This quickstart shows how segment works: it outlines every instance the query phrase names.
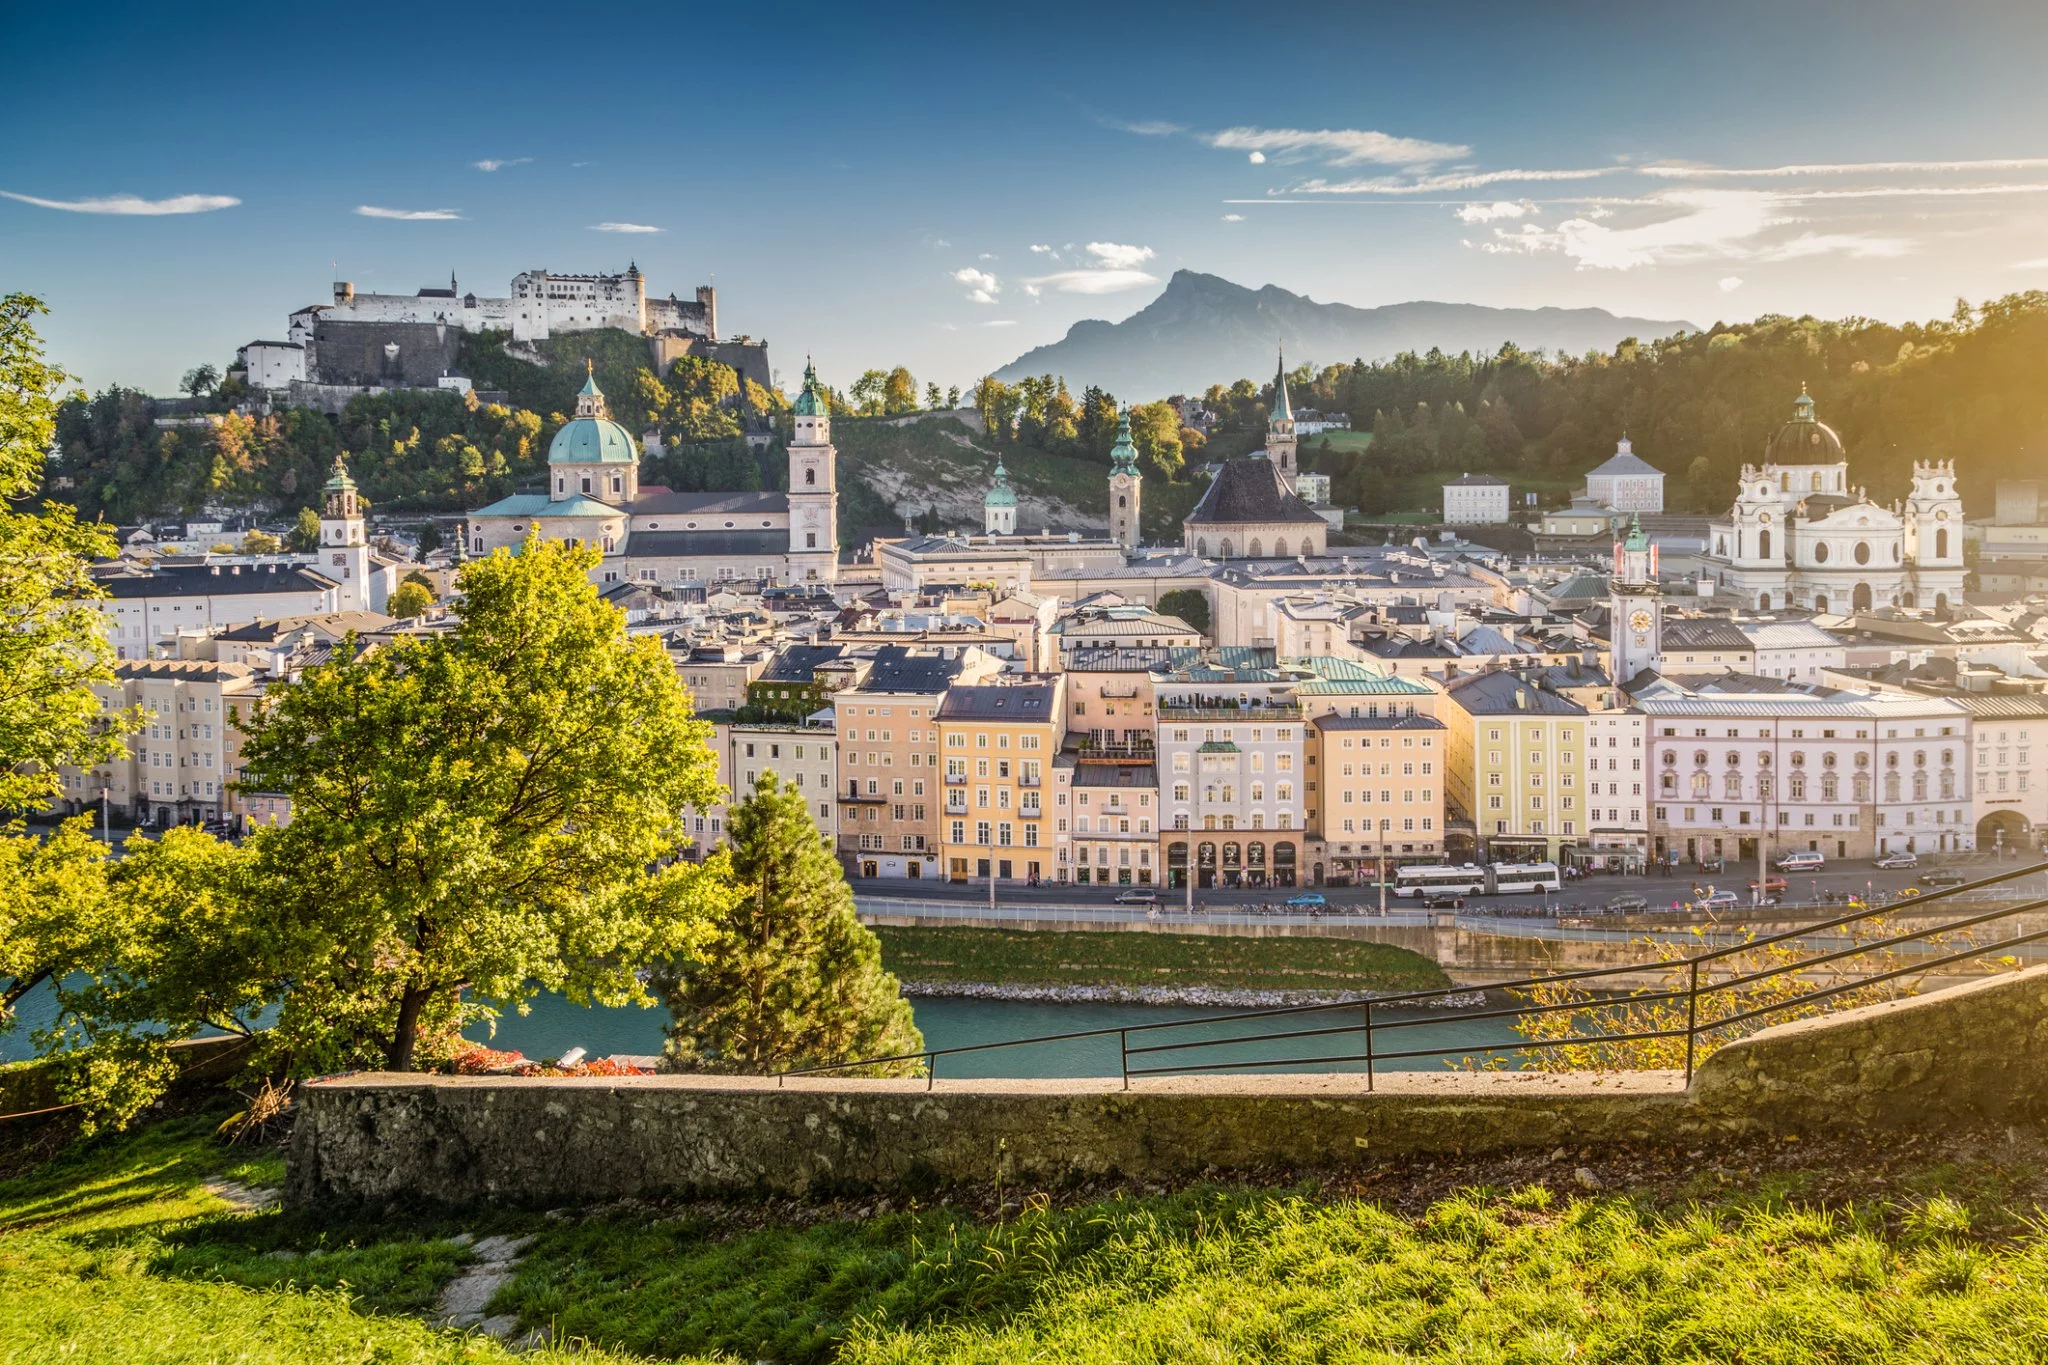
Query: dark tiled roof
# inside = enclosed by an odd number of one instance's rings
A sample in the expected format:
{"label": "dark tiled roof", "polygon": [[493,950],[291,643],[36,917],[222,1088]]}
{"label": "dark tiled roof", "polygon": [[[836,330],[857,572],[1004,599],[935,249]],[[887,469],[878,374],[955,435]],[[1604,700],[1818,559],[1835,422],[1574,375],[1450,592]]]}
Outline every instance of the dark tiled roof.
{"label": "dark tiled roof", "polygon": [[1747,652],[1754,648],[1753,642],[1739,627],[1728,621],[1711,619],[1679,619],[1665,621],[1661,643],[1665,651],[1673,649],[1716,649]]}
{"label": "dark tiled roof", "polygon": [[630,557],[784,556],[789,552],[788,532],[780,529],[757,530],[679,531],[636,531],[629,534],[625,553]]}
{"label": "dark tiled roof", "polygon": [[1466,473],[1456,480],[1449,481],[1445,487],[1508,487],[1508,481],[1490,475]]}
{"label": "dark tiled roof", "polygon": [[873,665],[866,679],[856,690],[867,693],[912,694],[936,694],[945,693],[962,670],[961,661],[931,653],[914,653],[906,646],[889,645],[881,647],[875,652]]}
{"label": "dark tiled roof", "polygon": [[1266,458],[1258,456],[1226,461],[1187,520],[1191,524],[1285,523],[1326,524],[1299,496],[1287,488],[1275,465]]}
{"label": "dark tiled roof", "polygon": [[844,646],[837,644],[821,645],[790,645],[778,651],[758,681],[809,685],[814,681],[815,669],[822,664],[836,660],[842,654]]}
{"label": "dark tiled roof", "polygon": [[1063,669],[1067,672],[1143,672],[1187,666],[1199,661],[1202,650],[1194,647],[1090,647],[1073,648],[1063,656]]}
{"label": "dark tiled roof", "polygon": [[788,494],[776,491],[736,492],[683,492],[664,491],[646,493],[630,505],[629,510],[634,516],[667,515],[754,515],[786,513],[788,509]]}
{"label": "dark tiled roof", "polygon": [[1071,785],[1078,788],[1152,788],[1158,785],[1156,769],[1152,764],[1136,764],[1088,763],[1084,762],[1076,764]]}
{"label": "dark tiled roof", "polygon": [[1508,671],[1490,671],[1453,681],[1445,691],[1470,713],[1476,715],[1584,715],[1584,708],[1569,700],[1526,683]]}
{"label": "dark tiled roof", "polygon": [[939,720],[992,720],[1024,723],[1037,722],[1056,722],[1059,718],[1054,711],[1055,681],[1049,676],[1032,682],[955,687],[949,691],[939,710]]}
{"label": "dark tiled roof", "polygon": [[227,567],[202,566],[161,568],[147,575],[117,575],[98,580],[108,596],[117,600],[167,596],[198,597],[221,594],[301,593],[323,591],[336,586],[335,580],[305,567],[285,565],[250,565],[237,574]]}

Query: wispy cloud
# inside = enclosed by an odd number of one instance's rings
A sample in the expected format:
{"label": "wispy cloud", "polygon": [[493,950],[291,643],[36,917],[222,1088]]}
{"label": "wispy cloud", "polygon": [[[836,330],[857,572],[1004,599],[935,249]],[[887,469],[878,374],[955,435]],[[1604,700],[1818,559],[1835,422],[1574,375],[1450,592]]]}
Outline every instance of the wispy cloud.
{"label": "wispy cloud", "polygon": [[1141,269],[1083,269],[1058,272],[1026,281],[1027,286],[1048,288],[1064,293],[1091,295],[1111,294],[1158,283],[1157,277]]}
{"label": "wispy cloud", "polygon": [[1313,130],[1240,126],[1209,134],[1203,139],[1216,148],[1302,157],[1315,155],[1335,165],[1380,164],[1410,166],[1455,159],[1470,154],[1469,146],[1391,135],[1374,130],[1350,129]]}
{"label": "wispy cloud", "polygon": [[459,220],[464,216],[456,210],[447,209],[408,210],[359,204],[353,211],[357,215],[371,218],[410,221],[442,221]]}
{"label": "wispy cloud", "polygon": [[1187,131],[1184,125],[1164,120],[1125,121],[1113,119],[1102,119],[1105,126],[1118,130],[1143,136],[1157,137],[1174,135]]}
{"label": "wispy cloud", "polygon": [[1526,200],[1466,204],[1455,210],[1455,215],[1460,221],[1471,224],[1508,220],[1518,220],[1538,211],[1535,205]]}
{"label": "wispy cloud", "polygon": [[2048,269],[2048,257],[2013,262],[2012,269],[2029,270]]}
{"label": "wispy cloud", "polygon": [[1155,256],[1154,250],[1150,247],[1104,242],[1088,242],[1084,250],[1104,267],[1129,269],[1137,267]]}
{"label": "wispy cloud", "polygon": [[657,226],[625,222],[609,221],[591,225],[589,230],[601,232],[623,234],[657,234],[666,230]]}
{"label": "wispy cloud", "polygon": [[993,319],[981,322],[977,325],[986,328],[995,328],[1008,327],[1016,325],[1016,319]]}
{"label": "wispy cloud", "polygon": [[1790,177],[1860,174],[1961,173],[2048,169],[2048,158],[2009,158],[2005,159],[1902,161],[1791,164],[1769,167],[1741,168],[1689,165],[1678,163],[1653,164],[1636,168],[1643,175],[1676,179]]}
{"label": "wispy cloud", "polygon": [[532,163],[533,157],[519,157],[506,159],[481,159],[471,163],[475,169],[488,173],[493,173],[505,168]]}
{"label": "wispy cloud", "polygon": [[1717,288],[1723,293],[1730,293],[1742,287],[1745,282],[1741,277],[1731,275],[1720,279],[1717,283]]}
{"label": "wispy cloud", "polygon": [[981,304],[995,304],[1001,291],[1001,285],[996,275],[970,267],[952,271],[951,278],[958,283],[969,286],[968,300]]}
{"label": "wispy cloud", "polygon": [[1827,255],[1867,258],[1899,256],[1911,250],[1912,243],[1900,238],[1857,233],[1805,232],[1789,239],[1771,240],[1767,233],[1798,221],[1786,211],[1790,201],[1784,195],[1754,190],[1689,189],[1668,191],[1657,198],[1668,217],[1617,228],[1581,215],[1549,228],[1525,222],[1515,231],[1496,226],[1492,239],[1476,245],[1491,253],[1561,253],[1583,269],[1629,270],[1655,265],[1712,259],[1779,261]]}
{"label": "wispy cloud", "polygon": [[1228,223],[1235,223],[1244,221],[1244,215],[1233,213],[1222,214],[1221,220]]}
{"label": "wispy cloud", "polygon": [[231,196],[193,194],[180,195],[158,200],[149,200],[131,195],[119,195],[77,200],[56,200],[0,190],[0,196],[42,208],[77,213],[120,216],[172,216],[217,211],[239,205],[243,201]]}
{"label": "wispy cloud", "polygon": [[1501,183],[1575,181],[1615,174],[1614,168],[1578,168],[1574,169],[1507,169],[1483,172],[1463,172],[1414,177],[1381,176],[1364,179],[1334,181],[1318,178],[1308,180],[1276,193],[1319,194],[1411,195],[1465,191]]}

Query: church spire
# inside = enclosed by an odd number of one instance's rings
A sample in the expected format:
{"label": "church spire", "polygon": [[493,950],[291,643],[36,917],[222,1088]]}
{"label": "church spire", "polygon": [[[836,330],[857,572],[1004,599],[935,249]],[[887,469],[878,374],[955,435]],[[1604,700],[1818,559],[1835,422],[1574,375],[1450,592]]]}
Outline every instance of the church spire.
{"label": "church spire", "polygon": [[1119,473],[1137,474],[1135,447],[1131,429],[1130,407],[1126,405],[1120,411],[1117,433],[1111,453],[1111,475]]}
{"label": "church spire", "polygon": [[1284,422],[1291,425],[1294,419],[1286,377],[1286,369],[1284,361],[1284,348],[1279,352],[1275,386],[1275,394],[1270,423],[1274,425]]}

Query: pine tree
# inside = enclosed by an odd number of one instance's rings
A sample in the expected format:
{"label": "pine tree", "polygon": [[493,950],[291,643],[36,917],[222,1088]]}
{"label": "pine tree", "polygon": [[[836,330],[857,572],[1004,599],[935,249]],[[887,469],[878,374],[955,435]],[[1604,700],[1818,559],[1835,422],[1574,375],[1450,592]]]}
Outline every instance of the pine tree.
{"label": "pine tree", "polygon": [[[796,788],[767,773],[758,778],[751,798],[730,808],[727,830],[733,873],[744,893],[731,909],[712,918],[709,937],[660,983],[674,1021],[668,1046],[669,1059],[682,1070],[747,1074],[917,1052],[924,1043],[894,977],[882,969],[879,940],[858,921],[850,888]],[[912,1075],[918,1063],[909,1061],[835,1074]]]}

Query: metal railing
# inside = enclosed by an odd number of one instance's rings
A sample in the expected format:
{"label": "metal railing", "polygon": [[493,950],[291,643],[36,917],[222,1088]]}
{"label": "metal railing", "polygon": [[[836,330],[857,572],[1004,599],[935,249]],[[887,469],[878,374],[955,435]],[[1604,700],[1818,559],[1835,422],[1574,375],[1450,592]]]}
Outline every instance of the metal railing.
{"label": "metal railing", "polygon": [[[1118,1075],[1125,1090],[1133,1079],[1291,1067],[1362,1066],[1366,1090],[1373,1090],[1375,1073],[1386,1064],[1507,1053],[1526,1055],[1564,1048],[1683,1040],[1685,1082],[1692,1080],[1701,1038],[1745,1026],[1764,1027],[1769,1018],[1850,992],[2048,941],[2048,928],[2026,929],[1986,943],[1971,939],[1958,949],[1943,940],[2032,912],[2048,910],[2048,896],[2037,893],[1978,912],[1869,939],[1838,938],[1843,945],[1750,971],[1732,959],[1783,944],[1814,945],[1819,937],[1863,921],[1880,920],[1903,907],[1859,908],[1838,917],[1650,963],[1567,971],[1498,982],[1243,1011],[1203,1018],[1109,1027],[793,1068],[775,1074],[778,1079],[918,1063],[929,1086],[937,1079],[940,1058],[1113,1037],[1118,1040]],[[1525,992],[1566,983],[1582,991],[1640,976],[1650,970],[1684,984],[1626,992],[1606,1001],[1580,999],[1458,1011],[1458,1022],[1511,1021],[1553,1013],[1683,1002],[1685,1024],[1651,1028],[1427,1047],[1403,1047],[1401,1031],[1443,1021],[1403,1013],[1480,992]],[[1798,978],[1862,955],[1913,949],[1906,964],[1822,983],[1794,995],[1702,1018],[1701,1001],[1788,977]],[[1296,1042],[1309,1039],[1343,1040],[1349,1051],[1308,1055],[1233,1057],[1167,1065],[1147,1064],[1194,1050]],[[1154,1042],[1176,1030],[1302,1019],[1346,1011],[1361,1012],[1361,1019],[1323,1025]],[[2042,862],[1915,898],[1910,908],[1917,914],[1936,901],[1960,902],[1991,888],[2048,872]]]}

